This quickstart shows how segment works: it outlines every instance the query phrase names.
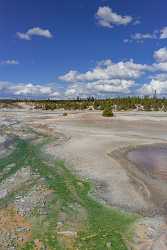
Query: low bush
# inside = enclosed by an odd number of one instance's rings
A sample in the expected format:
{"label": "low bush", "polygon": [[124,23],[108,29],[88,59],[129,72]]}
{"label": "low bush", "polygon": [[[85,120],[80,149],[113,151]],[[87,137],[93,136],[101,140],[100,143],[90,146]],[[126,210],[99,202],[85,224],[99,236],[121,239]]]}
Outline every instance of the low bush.
{"label": "low bush", "polygon": [[114,115],[111,109],[106,109],[108,108],[104,109],[102,115],[105,117],[113,117]]}

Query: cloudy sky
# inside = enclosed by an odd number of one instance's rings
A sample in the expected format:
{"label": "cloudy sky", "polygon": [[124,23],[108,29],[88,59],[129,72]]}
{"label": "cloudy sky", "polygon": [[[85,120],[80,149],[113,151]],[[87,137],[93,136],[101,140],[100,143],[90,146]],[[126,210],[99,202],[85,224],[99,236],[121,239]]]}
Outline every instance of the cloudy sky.
{"label": "cloudy sky", "polygon": [[57,98],[68,98],[94,96],[100,97],[132,95],[152,95],[156,89],[159,96],[167,96],[167,21],[166,14],[167,4],[166,0],[123,0],[49,0],[45,1],[37,0],[1,0],[0,10],[0,98],[10,97]]}

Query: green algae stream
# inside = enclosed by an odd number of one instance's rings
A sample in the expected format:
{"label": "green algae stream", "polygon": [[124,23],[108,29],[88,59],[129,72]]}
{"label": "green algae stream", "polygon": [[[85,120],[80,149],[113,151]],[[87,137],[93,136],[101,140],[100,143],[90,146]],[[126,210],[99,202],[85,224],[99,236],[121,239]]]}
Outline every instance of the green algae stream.
{"label": "green algae stream", "polygon": [[[1,177],[1,181],[17,172],[21,167],[30,166],[33,172],[38,174],[44,180],[46,185],[49,190],[52,190],[52,199],[47,204],[47,213],[44,217],[37,213],[32,216],[32,218],[28,218],[32,224],[32,241],[26,243],[21,249],[27,250],[36,249],[34,241],[36,239],[40,240],[45,248],[43,249],[54,249],[61,250],[65,249],[92,250],[103,250],[107,249],[118,250],[127,250],[126,243],[130,238],[129,229],[137,217],[131,214],[124,213],[120,211],[104,205],[95,199],[90,193],[92,189],[90,182],[81,179],[73,174],[65,165],[63,161],[53,161],[47,160],[47,156],[45,157],[41,150],[42,144],[34,144],[29,140],[16,139],[16,146],[13,152],[7,157],[0,160],[0,171],[3,171],[7,165],[15,163],[14,167],[13,167]],[[57,224],[62,213],[68,217],[74,218],[73,224],[78,225],[77,235],[72,245],[68,247],[68,241],[65,245],[58,234]],[[68,225],[64,225],[64,228],[68,228]],[[79,217],[79,222],[77,222],[78,218]]]}

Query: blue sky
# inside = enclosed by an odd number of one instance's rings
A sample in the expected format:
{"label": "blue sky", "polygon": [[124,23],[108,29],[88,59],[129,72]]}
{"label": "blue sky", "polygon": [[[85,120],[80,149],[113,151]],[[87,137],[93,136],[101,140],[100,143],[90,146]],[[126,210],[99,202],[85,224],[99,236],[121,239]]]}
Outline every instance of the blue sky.
{"label": "blue sky", "polygon": [[65,98],[73,98],[77,96],[85,97],[92,95],[100,97],[108,96],[153,94],[155,88],[159,95],[167,95],[167,21],[166,16],[167,2],[164,0],[136,1],[138,0],[92,0],[70,0],[52,0],[44,1],[38,0],[34,1],[16,0],[1,0],[0,9],[1,22],[0,23],[0,97],[6,97]]}

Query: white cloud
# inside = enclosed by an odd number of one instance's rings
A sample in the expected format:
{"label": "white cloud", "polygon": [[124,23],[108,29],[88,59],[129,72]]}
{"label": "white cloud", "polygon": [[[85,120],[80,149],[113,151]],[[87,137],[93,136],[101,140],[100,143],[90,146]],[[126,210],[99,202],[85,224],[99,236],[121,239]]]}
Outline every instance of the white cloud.
{"label": "white cloud", "polygon": [[110,7],[106,6],[101,7],[101,6],[97,9],[96,18],[100,26],[111,28],[115,25],[126,25],[132,22],[133,18],[130,16],[122,16],[114,12],[113,11]]}
{"label": "white cloud", "polygon": [[47,95],[52,93],[52,88],[48,86],[39,85],[31,84],[33,83],[30,83],[26,84],[19,84],[14,86],[10,86],[9,89],[10,90],[14,93],[12,94],[19,95]]}
{"label": "white cloud", "polygon": [[136,33],[131,35],[130,38],[126,39],[124,39],[125,44],[127,42],[137,41],[135,42],[140,42],[140,43],[147,39],[147,40],[150,39],[150,40],[153,39],[167,39],[167,26],[165,27],[160,30],[156,30],[151,33]]}
{"label": "white cloud", "polygon": [[160,34],[160,39],[166,39],[167,37],[167,27],[165,27],[161,29]]}
{"label": "white cloud", "polygon": [[152,33],[136,33],[132,35],[131,34],[131,39],[136,40],[151,39],[157,39],[157,32],[156,31]]}
{"label": "white cloud", "polygon": [[126,62],[121,61],[117,63],[114,63],[110,60],[105,60],[101,62],[92,70],[84,73],[79,73],[78,71],[72,70],[68,72],[68,73],[64,75],[59,77],[59,79],[68,82],[83,82],[101,80],[122,79],[136,79],[138,78],[146,72],[144,71],[148,71],[152,70],[152,66],[141,64],[134,63],[134,61],[133,60],[125,61]]}
{"label": "white cloud", "polygon": [[159,95],[167,95],[167,78],[161,79],[161,76],[159,80],[157,76],[156,78],[152,79],[150,83],[149,84],[145,84],[141,87],[139,91],[141,94],[148,95],[153,95],[155,91],[156,90]]}
{"label": "white cloud", "polygon": [[73,87],[72,87],[68,89],[67,89],[65,93],[66,96],[76,96],[78,91],[77,92],[77,88]]}
{"label": "white cloud", "polygon": [[152,65],[138,64],[132,60],[126,61],[121,61],[117,63],[113,63],[110,59],[98,62],[95,68],[84,73],[81,73],[75,70],[71,70],[65,75],[59,77],[60,80],[64,81],[69,83],[69,87],[66,90],[65,95],[68,97],[84,96],[88,96],[92,95],[97,96],[112,94],[126,94],[131,93],[131,89],[135,87],[135,80],[142,76],[144,74],[149,71],[153,71],[155,70]]}
{"label": "white cloud", "polygon": [[167,48],[165,47],[164,47],[157,50],[155,51],[153,55],[154,59],[158,62],[152,64],[152,72],[156,73],[157,74],[153,76],[149,76],[148,78],[152,78],[151,82],[148,84],[144,84],[142,88],[142,90],[146,90],[146,91],[150,92],[154,89],[160,90],[159,91],[161,94],[162,92],[162,88],[164,88],[167,83]]}
{"label": "white cloud", "polygon": [[16,33],[19,39],[26,40],[31,40],[31,38],[28,34],[19,32]]}
{"label": "white cloud", "polygon": [[163,62],[159,63],[154,63],[153,66],[156,71],[161,71],[166,72],[167,70],[167,62]]}
{"label": "white cloud", "polygon": [[67,82],[75,82],[76,81],[78,76],[78,72],[74,70],[70,70],[67,74],[60,76],[59,79]]}
{"label": "white cloud", "polygon": [[87,89],[92,90],[90,91],[94,90],[95,92],[102,93],[129,93],[129,89],[136,83],[132,80],[116,79],[112,79],[110,80],[106,80],[104,81],[100,80],[95,82],[89,83],[87,85]]}
{"label": "white cloud", "polygon": [[1,96],[6,95],[11,97],[14,96],[20,96],[25,97],[29,96],[34,97],[56,97],[60,96],[60,93],[55,85],[56,85],[56,83],[53,85],[46,84],[48,85],[41,84],[25,83],[15,83],[4,81],[0,81],[0,86]]}
{"label": "white cloud", "polygon": [[55,92],[50,93],[49,96],[54,97],[60,96],[60,93],[57,91],[53,91]]}
{"label": "white cloud", "polygon": [[17,33],[18,38],[25,40],[31,40],[32,36],[40,36],[46,38],[52,38],[53,36],[51,32],[47,29],[43,29],[38,27],[34,27],[28,30],[28,31],[24,33],[18,32]]}
{"label": "white cloud", "polygon": [[16,60],[12,59],[8,59],[8,60],[1,61],[0,64],[5,65],[17,65],[20,63]]}
{"label": "white cloud", "polygon": [[160,73],[156,75],[155,74],[152,78],[151,76],[150,79],[155,79],[161,81],[166,81],[167,79],[167,73]]}
{"label": "white cloud", "polygon": [[131,80],[115,79],[111,80],[103,80],[105,81],[100,80],[86,83],[85,84],[81,83],[77,83],[73,84],[67,88],[65,92],[65,96],[68,98],[75,98],[78,96],[82,97],[95,96],[101,96],[101,97],[106,95],[125,94],[126,94],[130,93],[130,89],[134,86],[135,86],[135,81]]}
{"label": "white cloud", "polygon": [[159,34],[157,33],[160,33],[156,30],[152,33],[136,33],[131,35],[130,38],[124,39],[124,41],[123,39],[124,43],[130,43],[134,41],[139,42],[137,43],[142,43],[145,41],[143,40],[159,39]]}
{"label": "white cloud", "polygon": [[163,62],[167,61],[167,49],[165,46],[164,48],[160,48],[160,49],[154,52],[154,57],[156,61]]}
{"label": "white cloud", "polygon": [[[17,84],[5,82],[0,82],[1,96],[3,92],[4,93],[9,96],[29,96],[33,97],[68,98],[74,98],[78,96],[83,97],[91,96],[91,95],[100,97],[138,93],[146,95],[147,94],[153,94],[156,88],[157,93],[167,95],[167,54],[167,48],[162,48],[154,52],[154,58],[158,61],[150,65],[137,63],[132,60],[123,61],[115,62],[109,59],[98,62],[93,69],[89,70],[85,72],[80,72],[76,70],[71,70],[65,74],[59,77],[60,80],[69,84],[67,85],[60,82],[60,86],[55,83],[52,83],[44,85],[43,84],[23,83],[17,83]],[[148,80],[147,85],[146,83],[142,86],[136,83],[137,78],[145,82]]]}

